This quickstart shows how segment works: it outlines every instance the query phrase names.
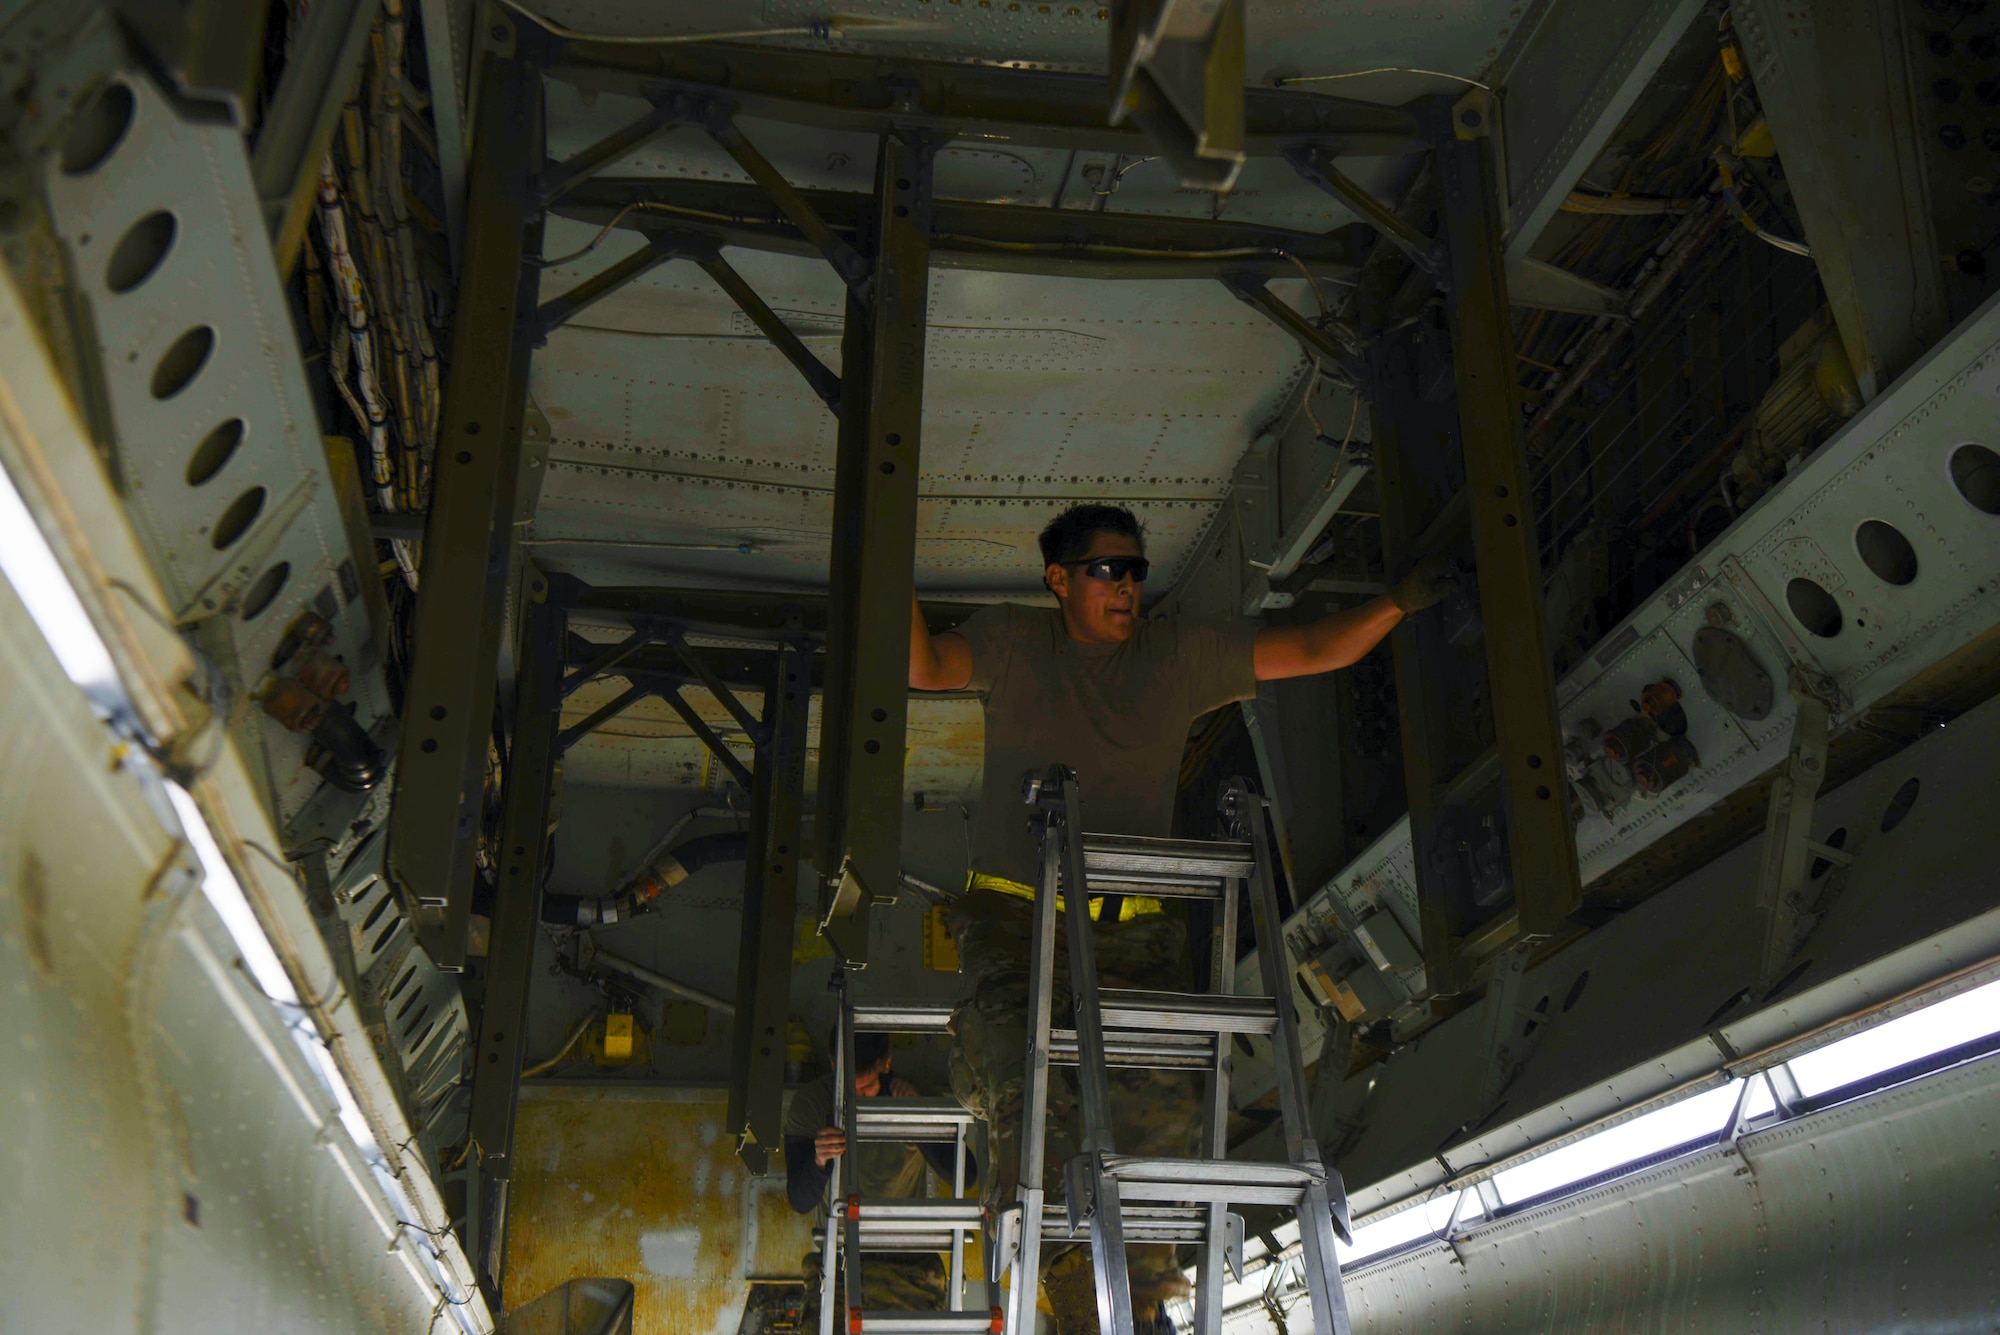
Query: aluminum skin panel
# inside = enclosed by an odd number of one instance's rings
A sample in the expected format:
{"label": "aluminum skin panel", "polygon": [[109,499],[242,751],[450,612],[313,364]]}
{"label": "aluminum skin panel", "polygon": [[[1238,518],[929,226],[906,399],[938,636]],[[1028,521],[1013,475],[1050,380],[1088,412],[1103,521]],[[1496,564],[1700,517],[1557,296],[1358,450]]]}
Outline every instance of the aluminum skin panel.
{"label": "aluminum skin panel", "polygon": [[[2000,1220],[1991,1110],[2000,1091],[2000,1059],[1989,1058],[1742,1137],[1734,1149],[1718,1148],[1492,1223],[1466,1228],[1452,1240],[1352,1271],[1346,1280],[1358,1327],[1373,1332],[1424,1332],[1460,1325],[1486,1332],[1663,1329],[1696,1330],[1937,1330],[1982,1328],[2000,1303],[1990,1244]],[[1233,1335],[1268,1329],[1258,1315],[1230,1326]]]}
{"label": "aluminum skin panel", "polygon": [[[1075,501],[1115,500],[1132,506],[1146,525],[1162,589],[1171,583],[1223,498],[1243,442],[1276,413],[1306,367],[1292,340],[1211,281],[1124,283],[946,271],[932,275],[917,562],[919,588],[927,597],[1039,595],[1041,566],[1033,537],[1054,512]],[[679,582],[739,587],[824,588],[836,423],[802,379],[693,264],[675,263],[656,270],[554,332],[534,363],[531,391],[555,437],[531,537],[540,561],[598,583]],[[837,278],[821,262],[730,250],[731,262],[822,359],[837,367],[842,300]],[[617,235],[586,259],[544,276],[544,300],[640,244]],[[593,229],[552,218],[549,249],[560,256],[589,242]]]}
{"label": "aluminum skin panel", "polygon": [[[1246,6],[1246,70],[1252,82],[1406,65],[1476,78],[1496,59],[1526,6],[1523,0],[1476,0],[1445,6],[1414,0],[1345,0],[1323,5],[1306,0],[1253,0]],[[1007,0],[970,0],[951,6],[941,0],[859,0],[844,7],[839,49],[930,59],[967,61],[1103,74],[1107,54],[1109,10],[1099,5]],[[678,4],[667,14],[645,0],[541,0],[531,7],[572,29],[592,34],[691,35],[825,24],[829,11],[806,0],[770,0],[753,11],[725,0]],[[1450,84],[1406,75],[1310,86],[1397,103]],[[804,36],[776,36],[770,40],[785,45],[814,45]]]}

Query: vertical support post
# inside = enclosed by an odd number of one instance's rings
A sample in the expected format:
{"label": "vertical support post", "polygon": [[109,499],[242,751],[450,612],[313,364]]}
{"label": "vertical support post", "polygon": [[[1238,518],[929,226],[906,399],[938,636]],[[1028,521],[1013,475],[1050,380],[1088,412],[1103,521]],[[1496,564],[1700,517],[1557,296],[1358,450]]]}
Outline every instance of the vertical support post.
{"label": "vertical support post", "polygon": [[737,1153],[753,1176],[766,1175],[772,1148],[780,1146],[786,1032],[789,1025],[792,935],[796,906],[812,652],[809,645],[797,640],[783,643],[776,654],[763,708],[766,737],[756,753],[739,954],[728,1126],[737,1139]]}
{"label": "vertical support post", "polygon": [[1476,92],[1453,108],[1454,137],[1440,141],[1437,151],[1444,196],[1442,214],[1450,258],[1451,292],[1448,306],[1470,522],[1486,651],[1495,746],[1503,775],[1507,844],[1519,936],[1526,941],[1554,934],[1582,901],[1573,827],[1563,770],[1562,736],[1545,636],[1539,541],[1523,445],[1494,156],[1489,131],[1494,113],[1486,94]]}
{"label": "vertical support post", "polygon": [[[1419,934],[1428,993],[1449,996],[1460,989],[1453,957],[1453,906],[1463,874],[1444,853],[1449,845],[1438,794],[1456,767],[1469,763],[1480,741],[1470,707],[1480,665],[1448,640],[1435,615],[1403,620],[1392,635],[1392,653],[1419,904]],[[1419,333],[1435,342],[1438,332],[1423,328],[1382,336],[1370,355],[1371,426],[1376,451],[1385,563],[1392,578],[1444,545],[1441,532],[1426,551],[1426,536],[1437,527],[1436,517],[1452,508],[1441,493],[1449,492],[1450,410],[1417,388],[1423,349]]]}
{"label": "vertical support post", "polygon": [[565,589],[556,586],[561,579],[530,570],[527,579],[521,670],[517,679],[516,724],[506,780],[498,892],[495,903],[484,1000],[475,1055],[469,1128],[481,1170],[489,1177],[505,1179],[511,1176],[511,1145],[547,842],[561,705],[562,648],[566,622]]}
{"label": "vertical support post", "polygon": [[893,900],[898,887],[908,663],[909,599],[913,587],[930,238],[932,144],[890,135],[881,140],[877,166],[872,278],[865,301],[850,294],[843,342],[842,399],[830,563],[829,622],[817,816],[820,870],[826,880],[821,928],[842,959],[858,967],[866,964],[869,904]]}
{"label": "vertical support post", "polygon": [[[505,598],[514,552],[514,512],[528,369],[535,271],[523,264],[529,245],[539,249],[540,218],[531,205],[532,170],[542,162],[542,87],[539,73],[507,49],[488,48],[479,101],[479,153],[472,169],[467,237],[414,626],[414,657],[406,697],[389,838],[391,872],[409,900],[420,941],[442,969],[462,968],[474,873],[473,855],[493,716]],[[513,21],[496,15],[493,28],[511,49]]]}

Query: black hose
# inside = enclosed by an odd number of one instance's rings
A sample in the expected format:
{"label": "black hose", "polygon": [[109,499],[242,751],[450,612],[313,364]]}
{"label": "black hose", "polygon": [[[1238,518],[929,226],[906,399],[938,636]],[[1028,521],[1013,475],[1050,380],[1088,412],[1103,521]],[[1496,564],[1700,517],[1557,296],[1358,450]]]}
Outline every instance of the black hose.
{"label": "black hose", "polygon": [[704,867],[747,860],[749,836],[744,832],[723,832],[689,839],[661,857],[613,896],[585,897],[544,893],[540,916],[542,922],[555,926],[590,927],[623,921],[647,910],[663,891]]}

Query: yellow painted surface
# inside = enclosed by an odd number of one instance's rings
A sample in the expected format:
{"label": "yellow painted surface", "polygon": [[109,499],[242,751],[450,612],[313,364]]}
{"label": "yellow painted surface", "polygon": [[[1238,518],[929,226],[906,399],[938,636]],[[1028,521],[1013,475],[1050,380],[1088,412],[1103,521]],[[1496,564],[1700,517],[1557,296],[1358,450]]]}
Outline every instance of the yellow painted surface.
{"label": "yellow painted surface", "polygon": [[581,1089],[539,1091],[520,1105],[516,1136],[516,1169],[510,1194],[505,1283],[510,1307],[527,1303],[572,1277],[627,1277],[637,1286],[634,1335],[735,1335],[749,1278],[796,1276],[811,1244],[807,1218],[789,1210],[781,1173],[762,1180],[748,1177],[722,1130],[725,1101],[721,1091],[671,1091],[671,1098],[647,1097],[650,1091]]}

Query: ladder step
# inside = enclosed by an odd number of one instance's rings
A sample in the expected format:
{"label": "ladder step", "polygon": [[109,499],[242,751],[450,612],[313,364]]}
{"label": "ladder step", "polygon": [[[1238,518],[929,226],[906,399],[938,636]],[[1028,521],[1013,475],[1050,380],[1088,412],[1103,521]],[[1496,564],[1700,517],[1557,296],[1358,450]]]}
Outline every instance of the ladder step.
{"label": "ladder step", "polygon": [[990,1335],[1003,1329],[1000,1308],[986,1312],[914,1311],[861,1311],[858,1329],[850,1322],[850,1335],[959,1335]]}
{"label": "ladder step", "polygon": [[855,1001],[852,1006],[854,1029],[858,1032],[879,1032],[917,1034],[946,1034],[955,1005],[950,1003],[881,999],[870,1001]]}
{"label": "ladder step", "polygon": [[[1217,1035],[1206,1032],[1177,1033],[1169,1031],[1154,1033],[1114,1032],[1105,1034],[1106,1065],[1113,1067],[1208,1070],[1212,1066]],[[1050,1060],[1056,1064],[1075,1065],[1079,1062],[1077,1033],[1074,1029],[1050,1029]]]}
{"label": "ladder step", "polygon": [[1129,1202],[1165,1201],[1296,1206],[1309,1186],[1326,1184],[1325,1170],[1315,1166],[1220,1160],[1107,1156],[1106,1173],[1118,1183],[1121,1200]]}
{"label": "ladder step", "polygon": [[1277,1002],[1269,996],[1246,996],[1100,988],[1102,1020],[1105,1029],[1158,1030],[1268,1035],[1275,1030],[1278,1018]]}
{"label": "ladder step", "polygon": [[858,1100],[855,1108],[857,1138],[864,1141],[925,1142],[952,1142],[959,1127],[969,1127],[975,1118],[953,1098],[869,1098]]}
{"label": "ladder step", "polygon": [[864,1231],[975,1230],[982,1226],[983,1207],[976,1201],[909,1199],[863,1199],[850,1203],[849,1209],[862,1225]]}
{"label": "ladder step", "polygon": [[1086,876],[1095,890],[1101,877],[1123,883],[1158,886],[1155,893],[1168,896],[1213,897],[1220,892],[1220,882],[1251,877],[1254,867],[1252,846],[1247,842],[1162,839],[1085,832],[1082,836]]}
{"label": "ladder step", "polygon": [[[1203,1206],[1163,1205],[1137,1205],[1125,1203],[1121,1212],[1126,1243],[1166,1243],[1192,1245],[1206,1241],[1208,1225],[1208,1208]],[[1090,1229],[1087,1221],[1072,1233],[1064,1205],[1044,1206],[1042,1234],[1045,1240],[1072,1242],[1089,1240]]]}

